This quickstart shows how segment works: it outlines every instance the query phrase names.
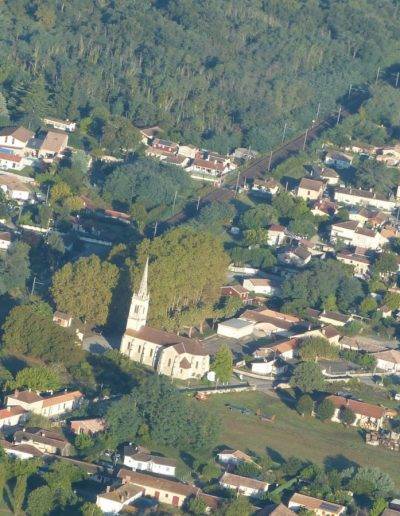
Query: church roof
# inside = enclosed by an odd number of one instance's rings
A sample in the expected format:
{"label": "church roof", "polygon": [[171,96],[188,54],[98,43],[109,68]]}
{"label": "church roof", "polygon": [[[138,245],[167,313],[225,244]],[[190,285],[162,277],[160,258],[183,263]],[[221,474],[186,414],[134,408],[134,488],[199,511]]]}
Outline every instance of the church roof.
{"label": "church roof", "polygon": [[142,340],[163,346],[173,346],[179,354],[186,353],[197,355],[208,355],[202,343],[197,340],[177,335],[173,333],[157,329],[147,326],[143,326],[140,330],[135,330],[127,329],[125,334]]}

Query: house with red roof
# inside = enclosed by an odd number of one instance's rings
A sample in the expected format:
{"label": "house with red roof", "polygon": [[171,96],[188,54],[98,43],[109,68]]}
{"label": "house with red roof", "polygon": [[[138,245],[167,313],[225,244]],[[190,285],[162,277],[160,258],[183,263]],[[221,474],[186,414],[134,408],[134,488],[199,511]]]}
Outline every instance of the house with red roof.
{"label": "house with red roof", "polygon": [[8,408],[19,407],[26,411],[41,415],[45,417],[53,417],[61,415],[72,410],[80,405],[84,398],[83,394],[79,391],[65,392],[56,394],[52,394],[48,396],[43,396],[37,392],[28,390],[24,391],[15,390],[13,394],[7,396],[6,403]]}
{"label": "house with red roof", "polygon": [[379,430],[382,426],[387,416],[387,408],[360,401],[351,399],[336,395],[331,395],[326,398],[332,402],[335,408],[334,414],[331,420],[335,422],[341,422],[340,415],[344,409],[349,409],[354,413],[355,419],[352,426],[356,426],[370,430]]}

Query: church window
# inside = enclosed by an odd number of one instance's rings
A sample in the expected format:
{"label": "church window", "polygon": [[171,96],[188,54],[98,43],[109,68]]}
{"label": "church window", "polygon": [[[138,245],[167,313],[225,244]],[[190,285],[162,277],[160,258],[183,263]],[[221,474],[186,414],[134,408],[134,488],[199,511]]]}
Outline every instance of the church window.
{"label": "church window", "polygon": [[140,354],[141,350],[141,345],[139,345],[138,347],[138,351]]}
{"label": "church window", "polygon": [[168,367],[172,366],[171,365],[171,357],[168,361]]}
{"label": "church window", "polygon": [[151,349],[149,354],[151,358],[153,355],[153,349]]}
{"label": "church window", "polygon": [[198,369],[199,363],[197,360],[195,365],[196,369]]}
{"label": "church window", "polygon": [[137,314],[139,313],[139,307],[137,304],[134,309],[134,313]]}

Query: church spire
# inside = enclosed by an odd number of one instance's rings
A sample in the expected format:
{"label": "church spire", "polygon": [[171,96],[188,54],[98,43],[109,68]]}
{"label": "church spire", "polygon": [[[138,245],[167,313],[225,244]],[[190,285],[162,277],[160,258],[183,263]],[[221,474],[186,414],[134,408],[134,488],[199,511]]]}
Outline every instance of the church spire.
{"label": "church spire", "polygon": [[148,269],[149,259],[147,256],[147,258],[140,285],[138,292],[138,297],[145,299],[148,295],[148,291],[147,287],[148,281]]}

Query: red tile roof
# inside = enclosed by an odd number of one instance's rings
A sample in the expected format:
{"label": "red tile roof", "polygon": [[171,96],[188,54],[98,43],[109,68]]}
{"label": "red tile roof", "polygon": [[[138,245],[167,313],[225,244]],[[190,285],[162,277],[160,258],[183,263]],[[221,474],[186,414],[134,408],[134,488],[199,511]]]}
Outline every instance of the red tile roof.
{"label": "red tile roof", "polygon": [[363,416],[370,417],[375,419],[379,419],[383,417],[386,413],[386,409],[382,407],[375,405],[356,400],[345,398],[341,396],[332,395],[327,397],[333,403],[336,408],[340,408],[344,407],[348,408],[354,412],[355,414],[359,414]]}

